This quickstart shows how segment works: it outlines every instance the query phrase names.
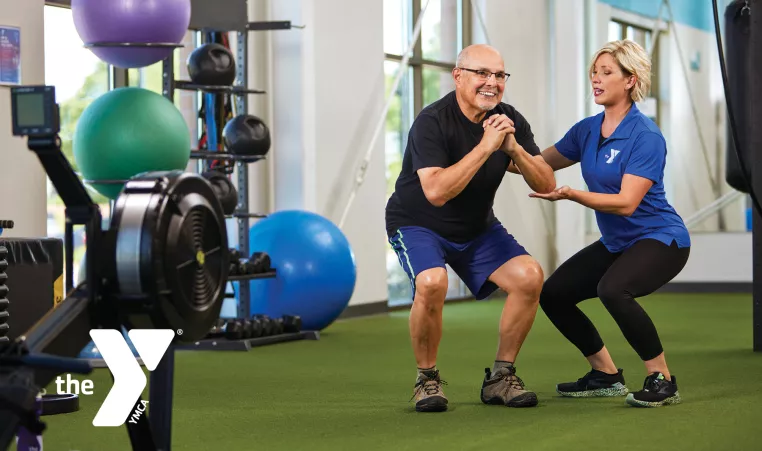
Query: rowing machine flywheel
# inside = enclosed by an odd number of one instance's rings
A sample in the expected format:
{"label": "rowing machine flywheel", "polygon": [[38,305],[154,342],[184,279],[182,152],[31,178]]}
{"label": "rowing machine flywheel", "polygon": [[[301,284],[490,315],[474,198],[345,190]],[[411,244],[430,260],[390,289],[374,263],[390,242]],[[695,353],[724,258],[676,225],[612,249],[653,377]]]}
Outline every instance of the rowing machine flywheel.
{"label": "rowing machine flywheel", "polygon": [[229,266],[228,239],[222,207],[211,186],[201,175],[180,171],[146,172],[129,180],[116,202],[110,227],[116,239],[116,276],[121,309],[132,328],[163,328],[179,331],[176,339],[186,342],[199,340],[205,336],[219,316],[224,298]]}

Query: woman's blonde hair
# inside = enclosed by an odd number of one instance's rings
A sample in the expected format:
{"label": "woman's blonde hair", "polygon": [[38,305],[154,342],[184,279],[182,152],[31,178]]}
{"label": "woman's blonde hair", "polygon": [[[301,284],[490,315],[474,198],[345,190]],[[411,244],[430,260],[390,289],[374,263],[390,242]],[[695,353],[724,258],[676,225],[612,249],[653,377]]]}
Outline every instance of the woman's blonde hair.
{"label": "woman's blonde hair", "polygon": [[644,99],[649,92],[651,83],[651,62],[649,56],[642,46],[631,40],[626,39],[609,42],[596,52],[591,61],[588,75],[592,79],[595,63],[601,55],[607,53],[611,55],[618,64],[625,76],[636,76],[636,82],[630,91],[630,96],[633,102],[638,102]]}

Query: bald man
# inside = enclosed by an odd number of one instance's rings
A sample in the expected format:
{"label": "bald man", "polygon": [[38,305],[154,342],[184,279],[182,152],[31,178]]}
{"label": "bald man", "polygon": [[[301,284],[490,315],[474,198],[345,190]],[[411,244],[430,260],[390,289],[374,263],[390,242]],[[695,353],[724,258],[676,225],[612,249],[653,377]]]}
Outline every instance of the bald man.
{"label": "bald man", "polygon": [[516,373],[515,360],[534,320],[544,279],[541,267],[503,226],[495,216],[492,208],[496,192],[507,170],[520,173],[531,189],[540,193],[549,193],[556,187],[553,171],[544,161],[527,120],[514,108],[501,102],[507,77],[502,57],[496,49],[486,45],[473,45],[461,51],[452,74],[456,89],[422,110],[411,127],[400,174],[386,208],[386,226],[389,240],[411,282],[413,301],[409,322],[412,345],[418,369],[414,390],[415,409],[421,412],[439,412],[447,410],[448,401],[442,390],[442,381],[436,362],[442,331],[442,312],[448,287],[447,263],[479,301],[501,288],[507,295],[499,323],[499,340],[493,368],[486,368],[481,390],[482,403],[518,407],[537,406],[537,395],[528,390]]}

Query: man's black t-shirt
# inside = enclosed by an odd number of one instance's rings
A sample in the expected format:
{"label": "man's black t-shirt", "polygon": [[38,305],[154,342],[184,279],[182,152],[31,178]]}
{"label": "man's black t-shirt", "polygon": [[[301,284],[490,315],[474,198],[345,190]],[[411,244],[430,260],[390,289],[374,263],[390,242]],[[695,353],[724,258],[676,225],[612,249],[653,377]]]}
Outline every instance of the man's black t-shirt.
{"label": "man's black t-shirt", "polygon": [[[392,237],[401,226],[420,226],[431,230],[447,240],[460,243],[471,241],[493,224],[498,222],[493,212],[494,197],[511,160],[505,152],[498,150],[491,155],[460,194],[440,207],[435,207],[425,197],[417,171],[422,168],[431,167],[446,168],[458,162],[478,145],[484,133],[481,123],[472,123],[461,111],[454,91],[423,109],[411,127],[400,173],[393,193],[386,206],[386,225],[388,236]],[[487,113],[485,119],[494,114],[504,114],[514,122],[516,141],[531,155],[540,155],[540,150],[536,144],[529,124],[521,114],[508,104],[500,103],[495,108]]]}

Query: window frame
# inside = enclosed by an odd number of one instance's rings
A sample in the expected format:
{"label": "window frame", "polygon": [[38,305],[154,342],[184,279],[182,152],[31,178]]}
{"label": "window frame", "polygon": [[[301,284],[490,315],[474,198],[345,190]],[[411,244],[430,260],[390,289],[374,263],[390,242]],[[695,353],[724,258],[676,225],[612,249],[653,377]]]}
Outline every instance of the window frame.
{"label": "window frame", "polygon": [[[454,69],[456,61],[436,60],[424,58],[421,34],[415,44],[412,54],[408,60],[408,66],[406,70],[412,71],[413,117],[417,116],[423,108],[423,70],[425,66],[448,70]],[[472,38],[471,15],[471,0],[456,0],[460,24],[457,35],[457,47],[461,49],[471,44]],[[407,43],[412,36],[413,26],[418,20],[422,6],[422,0],[406,0],[411,19],[409,29],[404,30]],[[403,62],[404,55],[385,52],[384,61]]]}
{"label": "window frame", "polygon": [[[414,46],[407,65],[404,69],[408,73],[409,81],[408,94],[412,104],[403,105],[403,108],[411,108],[411,121],[416,118],[424,107],[424,69],[450,71],[456,66],[456,57],[451,60],[428,59],[423,57],[423,42],[421,33]],[[457,5],[456,26],[456,46],[459,51],[463,48],[473,43],[472,26],[472,0],[455,0]],[[423,0],[404,0],[403,5],[407,10],[408,15],[411,19],[404,31],[404,47],[401,52],[406,52],[413,33],[413,29],[420,16]],[[448,265],[448,288],[446,300],[451,301],[468,299],[472,297],[467,287]],[[391,62],[401,65],[405,55],[384,52],[384,63]],[[394,299],[390,297],[388,301],[391,308],[412,305],[412,299]],[[404,156],[405,147],[401,145],[400,152],[400,157]],[[387,275],[387,288],[393,287],[389,283],[389,275]],[[403,130],[403,135],[407,136],[408,130]],[[394,252],[391,248],[387,248],[387,252]],[[404,87],[403,83],[400,88]]]}

